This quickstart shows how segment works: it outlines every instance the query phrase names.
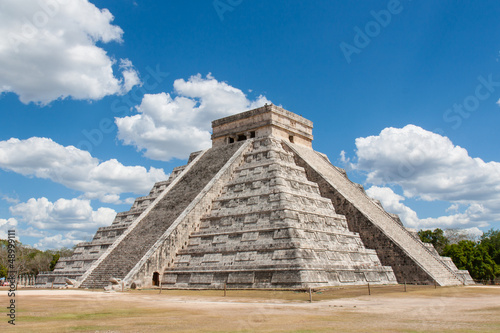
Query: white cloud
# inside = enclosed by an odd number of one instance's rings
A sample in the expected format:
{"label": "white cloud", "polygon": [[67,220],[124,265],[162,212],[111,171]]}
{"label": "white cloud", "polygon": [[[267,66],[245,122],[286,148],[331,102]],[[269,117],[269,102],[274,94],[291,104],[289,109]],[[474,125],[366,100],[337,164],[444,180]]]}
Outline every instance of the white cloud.
{"label": "white cloud", "polygon": [[167,161],[173,158],[185,159],[193,151],[209,148],[211,144],[210,133],[212,120],[261,106],[271,102],[261,95],[254,101],[249,100],[241,90],[233,87],[224,82],[220,82],[210,75],[204,78],[199,74],[186,81],[180,78],[174,82],[174,87],[177,97],[172,97],[169,93],[151,94],[145,95],[141,103],[137,108],[138,114],[129,117],[115,118],[118,129],[118,138],[128,145],[133,145],[139,150],[145,150],[144,155],[148,158]]}
{"label": "white cloud", "polygon": [[126,198],[125,200],[122,201],[126,204],[128,204],[132,205],[135,201],[136,198],[132,197],[128,197],[130,198]]}
{"label": "white cloud", "polygon": [[116,213],[113,209],[102,207],[94,211],[90,204],[90,200],[83,200],[74,198],[70,200],[62,198],[53,203],[43,196],[42,198],[32,198],[25,202],[10,207],[11,214],[19,217],[19,220],[24,222],[33,227],[40,230],[55,230],[59,231],[63,230],[70,231],[95,231],[98,227],[110,225],[114,218]]}
{"label": "white cloud", "polygon": [[25,237],[41,238],[47,236],[51,233],[48,231],[34,228],[30,226],[27,228],[23,228],[19,230],[19,233],[22,238]]}
{"label": "white cloud", "polygon": [[[32,246],[41,250],[50,249],[55,249],[65,247],[71,248],[74,245],[84,241],[89,241],[92,237],[98,225],[109,225],[113,218],[102,221],[103,217],[106,217],[106,214],[98,213],[96,218],[97,220],[93,227],[85,228],[78,230],[72,230],[61,233],[61,230],[40,229],[36,227],[30,226],[26,228],[19,223],[15,218],[4,219],[0,219],[0,239],[8,239],[8,230],[15,229],[16,240],[21,242],[26,245],[25,241],[25,237],[35,238],[39,240]],[[25,215],[36,215],[32,209]],[[45,215],[42,211],[40,215]],[[33,223],[33,225],[37,225],[37,223]],[[42,198],[36,200],[40,201]]]}
{"label": "white cloud", "polygon": [[346,152],[343,150],[342,150],[339,155],[340,157],[338,161],[339,161],[342,166],[343,164],[343,166],[346,171],[350,171],[356,168],[353,166],[353,162],[352,164],[351,158],[346,157]]}
{"label": "white cloud", "polygon": [[405,201],[404,197],[397,194],[390,188],[386,187],[381,187],[373,186],[366,190],[367,195],[375,199],[380,201],[385,210],[391,213],[399,215],[400,219],[407,227],[416,228],[420,227],[418,218],[417,213],[410,208],[404,205],[401,201]]}
{"label": "white cloud", "polygon": [[63,247],[70,248],[79,243],[85,241],[88,237],[80,237],[85,234],[69,232],[68,233],[51,235],[52,236],[45,236],[42,238],[40,238],[38,242],[34,244],[34,247],[41,250],[50,249],[58,249]]}
{"label": "white cloud", "polygon": [[122,92],[123,93],[130,91],[133,87],[137,85],[141,85],[141,82],[138,76],[138,74],[132,63],[129,59],[120,59],[120,63],[119,67],[122,71],[122,75],[124,79],[123,83]]}
{"label": "white cloud", "polygon": [[[17,229],[16,234],[20,235],[20,240],[23,241],[24,237],[31,237],[39,240],[33,246],[40,249],[68,247],[72,246],[83,241],[87,241],[91,239],[97,228],[110,225],[116,215],[116,211],[110,208],[102,207],[95,210],[91,207],[90,200],[84,200],[75,198],[71,199],[67,199],[61,198],[54,202],[49,201],[46,197],[40,198],[32,198],[25,202],[10,207],[10,213],[18,218],[18,220],[24,223],[24,227]],[[1,225],[3,220],[0,219],[0,237],[2,228]],[[8,220],[13,220],[17,223],[16,219],[12,218]]]}
{"label": "white cloud", "polygon": [[135,85],[140,83],[137,73],[128,59],[120,59],[118,65],[122,78],[116,78],[112,70],[117,61],[110,56],[96,43],[122,42],[123,31],[120,27],[111,24],[114,16],[106,9],[100,9],[85,0],[25,0],[21,1],[3,1],[0,7],[0,92],[12,92],[17,94],[23,103],[35,102],[44,105],[58,99],[67,98],[97,100],[109,95],[126,93]]}
{"label": "white cloud", "polygon": [[445,212],[454,212],[458,211],[459,207],[459,205],[457,204],[453,204],[445,210],[447,211]]}
{"label": "white cloud", "polygon": [[[402,220],[409,226],[422,228],[439,227],[446,228],[485,227],[496,221],[500,221],[500,162],[485,162],[481,159],[470,157],[466,149],[455,145],[446,137],[425,130],[417,126],[408,125],[403,128],[386,128],[379,135],[356,139],[357,155],[357,163],[352,164],[355,169],[367,172],[367,183],[378,185],[394,184],[402,188],[404,197],[396,194],[389,188],[372,187],[369,191],[370,195],[380,200],[389,211],[401,215]],[[406,197],[429,201],[438,200],[450,202],[450,206],[446,211],[453,214],[434,218],[418,219],[415,212],[400,202]],[[460,211],[460,206],[465,209]]]}
{"label": "white cloud", "polygon": [[408,125],[403,128],[386,128],[379,135],[356,139],[357,153],[358,160],[356,168],[368,172],[367,182],[378,185],[391,183],[401,185],[406,197],[419,197],[425,200],[442,200],[458,202],[500,200],[500,162],[485,162],[479,158],[472,158],[464,148],[455,145],[446,137],[425,130],[417,126]]}
{"label": "white cloud", "polygon": [[138,194],[147,193],[155,182],[168,179],[163,170],[152,167],[148,170],[141,166],[124,166],[114,158],[100,163],[98,159],[93,157],[87,152],[71,146],[63,146],[47,138],[34,137],[24,140],[13,138],[6,141],[0,141],[0,168],[18,173],[27,176],[32,176],[51,180],[72,189],[84,192],[84,197],[92,199],[99,199],[104,202],[111,203],[121,203],[119,194],[132,192]]}
{"label": "white cloud", "polygon": [[391,213],[398,215],[405,226],[417,229],[430,229],[439,228],[443,229],[452,228],[463,228],[472,230],[476,234],[479,227],[486,227],[490,224],[484,220],[496,215],[488,213],[482,205],[476,204],[471,204],[463,213],[455,212],[455,214],[442,216],[434,218],[428,218],[420,219],[415,211],[403,203],[406,197],[396,194],[391,188],[385,187],[372,186],[365,192],[371,197],[380,201],[385,210]]}
{"label": "white cloud", "polygon": [[3,200],[9,203],[14,204],[19,203],[20,200],[17,198],[13,198],[6,195],[5,194],[2,198],[2,200]]}
{"label": "white cloud", "polygon": [[[7,219],[0,219],[0,239],[8,239],[8,230],[16,230],[17,224],[18,226],[18,221],[14,218],[11,218]],[[20,239],[17,236],[16,239]]]}

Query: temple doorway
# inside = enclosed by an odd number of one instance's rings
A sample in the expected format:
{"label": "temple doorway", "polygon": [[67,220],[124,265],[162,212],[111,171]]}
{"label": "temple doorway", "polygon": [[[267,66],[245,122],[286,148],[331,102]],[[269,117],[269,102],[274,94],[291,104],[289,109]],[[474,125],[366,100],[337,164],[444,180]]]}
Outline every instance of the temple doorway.
{"label": "temple doorway", "polygon": [[160,286],[160,274],[158,272],[154,272],[153,275],[153,280],[152,278],[153,286]]}

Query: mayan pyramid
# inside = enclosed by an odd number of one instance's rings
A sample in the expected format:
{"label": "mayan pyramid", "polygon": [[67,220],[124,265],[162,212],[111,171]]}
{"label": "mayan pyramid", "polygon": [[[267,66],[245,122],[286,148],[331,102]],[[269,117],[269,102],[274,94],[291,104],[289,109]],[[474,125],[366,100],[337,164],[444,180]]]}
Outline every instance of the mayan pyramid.
{"label": "mayan pyramid", "polygon": [[332,165],[326,156],[312,150],[312,122],[274,105],[266,106],[213,121],[212,148],[191,154],[187,165],[174,169],[168,180],[155,184],[148,196],[137,198],[129,212],[118,213],[111,226],[99,228],[92,241],[79,244],[71,257],[60,259],[54,271],[40,274],[37,279],[37,286],[62,286],[71,278],[75,286],[83,288],[101,288],[109,285],[111,278],[123,280],[125,285],[147,287],[161,284],[164,288],[221,288],[225,285],[231,288],[299,288],[364,284],[425,283],[445,286],[471,283],[469,272],[458,270],[448,258],[440,257],[432,246],[422,243],[415,234],[405,228],[397,216],[387,213],[379,203],[366,195],[362,186],[350,181],[343,170]]}

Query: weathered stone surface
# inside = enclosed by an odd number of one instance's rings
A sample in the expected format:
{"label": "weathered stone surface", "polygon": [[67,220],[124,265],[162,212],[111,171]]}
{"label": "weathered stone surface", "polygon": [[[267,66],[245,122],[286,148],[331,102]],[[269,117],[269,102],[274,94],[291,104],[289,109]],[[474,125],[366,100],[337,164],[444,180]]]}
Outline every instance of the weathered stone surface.
{"label": "weathered stone surface", "polygon": [[37,279],[37,286],[62,286],[69,280],[78,287],[107,287],[111,278],[122,281],[124,286],[137,288],[161,284],[167,288],[222,288],[226,285],[233,288],[299,288],[359,284],[384,284],[402,282],[435,283],[449,285],[471,282],[467,271],[459,271],[448,258],[442,258],[407,231],[397,216],[385,212],[379,202],[367,197],[362,186],[348,180],[344,170],[333,166],[325,155],[312,150],[312,122],[272,104],[261,108],[213,121],[213,147],[205,151],[192,153],[186,166],[174,168],[168,180],[155,184],[149,195],[137,198],[128,212],[118,213],[112,225],[99,229],[91,242],[79,244],[72,257],[61,259],[54,272],[40,274]]}
{"label": "weathered stone surface", "polygon": [[312,122],[298,115],[283,109],[274,105],[266,105],[266,106],[213,121],[212,126],[213,130],[212,139],[213,146],[217,146],[248,139],[254,138],[269,137],[271,136],[279,139],[290,140],[295,143],[311,147],[313,138],[312,131]]}
{"label": "weathered stone surface", "polygon": [[[223,284],[239,288],[300,288],[347,284],[366,284],[368,275],[371,283],[396,283],[391,267],[382,267],[374,251],[365,249],[358,235],[349,231],[344,216],[337,214],[330,200],[321,197],[317,184],[308,181],[304,170],[296,165],[292,153],[285,151],[279,139],[269,137],[254,139],[251,147],[244,155],[243,162],[235,171],[231,179],[226,183],[218,197],[213,200],[212,207],[201,219],[199,231],[191,233],[187,246],[178,252],[172,267],[165,269],[163,286],[174,288],[220,288]],[[214,272],[219,273],[220,279],[211,279]],[[175,273],[183,277],[175,280]],[[191,276],[188,282],[185,275]],[[206,277],[199,278],[199,273]]]}

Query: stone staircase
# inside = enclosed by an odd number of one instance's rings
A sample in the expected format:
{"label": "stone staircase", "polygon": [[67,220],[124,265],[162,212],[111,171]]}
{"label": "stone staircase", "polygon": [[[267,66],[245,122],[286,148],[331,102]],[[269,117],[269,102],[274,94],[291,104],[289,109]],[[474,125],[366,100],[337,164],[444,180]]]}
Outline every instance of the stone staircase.
{"label": "stone staircase", "polygon": [[238,149],[241,143],[234,144],[210,149],[201,154],[181,173],[170,188],[165,189],[166,193],[162,193],[156,202],[144,212],[135,224],[129,228],[123,238],[111,247],[87,272],[82,279],[81,288],[101,288],[109,285],[109,278],[123,279],[155,243],[160,235],[162,235],[205,186]]}
{"label": "stone staircase", "polygon": [[168,186],[186,166],[175,167],[170,175],[169,179],[155,183],[148,196],[138,197],[128,211],[117,213],[111,225],[106,227],[99,227],[92,240],[93,241],[79,243],[71,256],[60,258],[52,272],[43,272],[38,274],[36,278],[36,287],[66,287],[66,278],[68,278],[79,281],[87,271],[106,251],[133,223],[140,215]]}
{"label": "stone staircase", "polygon": [[[443,286],[448,285],[459,285],[465,283],[450,268],[437,258],[421,243],[413,236],[400,224],[395,221],[393,217],[366,195],[364,191],[360,187],[349,180],[339,169],[335,167],[323,156],[311,149],[286,142],[286,146],[291,150],[297,154],[302,164],[306,164],[311,169],[311,173],[315,173],[319,181],[326,182],[333,190],[339,194],[343,202],[349,202],[358,212],[352,212],[352,216],[361,214],[387,238],[391,242],[403,252],[433,280],[439,285]],[[382,244],[378,244],[377,251],[381,260],[383,265],[389,265],[394,258],[389,255],[383,256],[383,250],[380,250]],[[370,244],[370,235],[364,234],[362,228],[359,231],[365,244]],[[398,278],[397,265],[391,265],[395,271]],[[334,205],[338,209],[343,205]],[[337,197],[331,200],[339,201]],[[347,215],[346,212],[339,212]]]}
{"label": "stone staircase", "polygon": [[224,186],[220,195],[212,201],[212,209],[202,217],[199,229],[191,233],[186,247],[178,251],[172,266],[164,271],[162,286],[169,288],[222,288],[226,283],[231,288],[301,288],[353,284],[386,284],[397,283],[392,269],[381,265],[376,252],[365,248],[358,234],[349,231],[345,217],[336,213],[330,199],[322,197],[317,184],[307,180],[304,169],[296,165],[293,154],[284,150],[278,138],[254,139],[252,148],[244,154],[244,162],[236,168],[232,177]]}

